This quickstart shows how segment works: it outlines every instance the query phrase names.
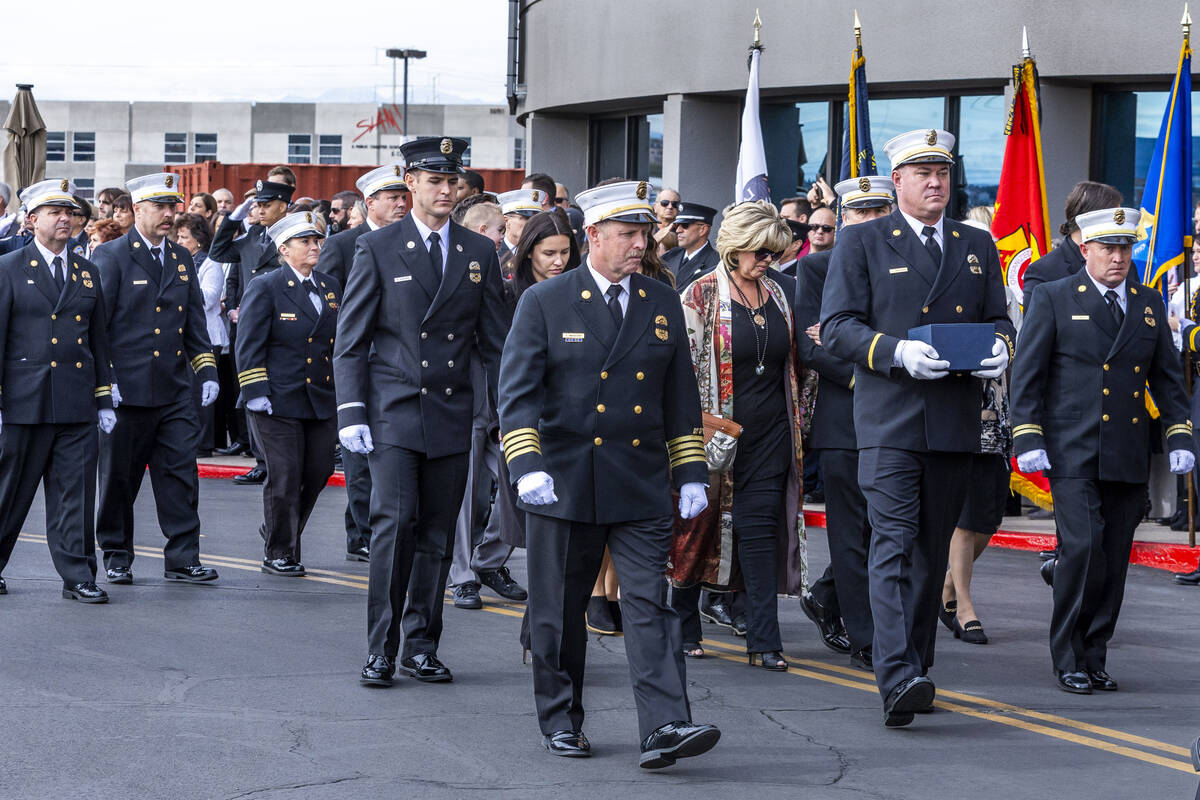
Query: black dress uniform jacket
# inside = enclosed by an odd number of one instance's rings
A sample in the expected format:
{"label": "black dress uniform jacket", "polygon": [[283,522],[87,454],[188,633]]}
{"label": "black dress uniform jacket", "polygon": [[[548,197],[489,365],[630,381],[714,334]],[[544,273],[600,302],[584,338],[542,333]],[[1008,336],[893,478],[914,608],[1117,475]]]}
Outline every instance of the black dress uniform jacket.
{"label": "black dress uniform jacket", "polygon": [[114,383],[118,383],[124,405],[149,407],[162,406],[192,396],[192,370],[203,381],[217,381],[216,364],[208,334],[201,292],[189,252],[166,238],[162,241],[164,265],[160,267],[135,229],[124,236],[99,246],[92,255],[102,280]]}
{"label": "black dress uniform jacket", "polygon": [[1168,450],[1192,449],[1192,437],[1179,358],[1173,343],[1161,294],[1133,280],[1126,280],[1127,305],[1123,324],[1118,328],[1106,301],[1085,271],[1038,287],[1025,317],[1012,379],[1012,415],[1015,450],[1018,454],[1045,449],[1052,467],[1048,477],[1143,483],[1147,482],[1150,421],[1145,396],[1147,382],[1166,430]]}
{"label": "black dress uniform jacket", "polygon": [[4,424],[67,424],[95,422],[98,409],[112,409],[108,340],[103,293],[95,265],[76,254],[64,251],[64,259],[69,265],[69,275],[62,293],[55,285],[41,251],[32,242],[22,249],[0,257],[0,408]]}
{"label": "black dress uniform jacket", "polygon": [[251,283],[244,295],[239,319],[245,322],[236,343],[239,385],[246,400],[262,396],[269,396],[273,416],[298,419],[328,419],[336,414],[332,358],[341,288],[337,280],[315,269],[310,276],[321,295],[321,311],[318,315],[305,289],[290,268],[281,268]]}
{"label": "black dress uniform jacket", "polygon": [[526,289],[519,303],[502,361],[499,412],[505,458],[513,485],[528,472],[545,471],[554,479],[558,502],[524,509],[554,518],[605,525],[672,514],[669,479],[677,489],[685,483],[707,481],[698,389],[678,295],[660,282],[639,274],[631,275],[629,303],[619,334],[589,269],[584,266]]}
{"label": "black dress uniform jacket", "polygon": [[218,262],[236,264],[229,271],[226,283],[225,308],[234,309],[240,306],[243,294],[253,278],[278,268],[281,263],[278,258],[278,249],[266,234],[266,228],[259,224],[250,226],[245,236],[238,238],[242,231],[242,222],[226,218],[215,232],[209,251],[209,257]]}
{"label": "black dress uniform jacket", "polygon": [[346,286],[348,275],[352,266],[354,254],[358,238],[372,230],[365,221],[357,227],[340,232],[326,239],[320,254],[316,270],[336,280],[341,287]]}
{"label": "black dress uniform jacket", "polygon": [[805,366],[816,371],[819,377],[816,403],[814,407],[808,445],[810,449],[857,449],[853,415],[854,363],[830,354],[828,350],[812,341],[805,332],[808,327],[819,322],[822,297],[832,253],[832,249],[808,255],[796,262],[797,284],[795,307],[795,328],[798,356]]}
{"label": "black dress uniform jacket", "polygon": [[451,221],[448,240],[441,245],[447,257],[444,275],[440,278],[434,273],[429,252],[410,213],[398,222],[360,236],[338,323],[334,362],[339,428],[360,424],[370,425],[373,441],[419,451],[431,459],[470,451],[473,396],[470,372],[471,348],[476,345],[487,372],[489,391],[495,392],[501,350],[507,330],[496,251],[492,241]]}
{"label": "black dress uniform jacket", "polygon": [[1039,285],[1059,280],[1075,274],[1084,266],[1084,259],[1079,244],[1068,236],[1064,238],[1056,248],[1027,267],[1023,277],[1023,304],[1026,310],[1029,308],[1033,291]]}
{"label": "black dress uniform jacket", "polygon": [[892,367],[896,347],[912,327],[933,323],[994,323],[997,336],[1007,344],[1011,360],[1015,330],[1006,313],[1004,283],[997,251],[988,233],[948,219],[943,219],[943,258],[940,270],[898,209],[892,215],[844,228],[834,249],[822,301],[822,341],[832,354],[855,362],[855,429],[859,448],[886,447],[915,451],[979,452],[982,385],[977,377],[952,375],[938,380],[915,380],[902,367]]}
{"label": "black dress uniform jacket", "polygon": [[676,285],[680,291],[697,278],[711,271],[720,261],[718,253],[710,243],[706,242],[690,260],[685,261],[686,250],[679,246],[666,252],[662,257],[664,262],[672,271],[676,278]]}

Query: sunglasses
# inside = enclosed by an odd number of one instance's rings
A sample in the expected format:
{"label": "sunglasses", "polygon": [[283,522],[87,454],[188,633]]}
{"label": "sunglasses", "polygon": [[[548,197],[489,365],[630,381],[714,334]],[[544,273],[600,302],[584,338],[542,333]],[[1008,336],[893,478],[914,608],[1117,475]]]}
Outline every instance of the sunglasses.
{"label": "sunglasses", "polygon": [[680,201],[659,200],[659,205],[664,208],[671,208],[680,209]]}
{"label": "sunglasses", "polygon": [[568,197],[555,197],[553,201],[557,204],[563,204],[568,202]]}
{"label": "sunglasses", "polygon": [[675,230],[686,230],[691,226],[696,223],[692,221],[686,221],[682,222],[678,222],[674,224]]}
{"label": "sunglasses", "polygon": [[754,258],[759,261],[766,260],[777,260],[783,253],[763,247],[754,251]]}
{"label": "sunglasses", "polygon": [[817,224],[810,224],[809,228],[811,232],[832,233],[837,229],[834,226]]}

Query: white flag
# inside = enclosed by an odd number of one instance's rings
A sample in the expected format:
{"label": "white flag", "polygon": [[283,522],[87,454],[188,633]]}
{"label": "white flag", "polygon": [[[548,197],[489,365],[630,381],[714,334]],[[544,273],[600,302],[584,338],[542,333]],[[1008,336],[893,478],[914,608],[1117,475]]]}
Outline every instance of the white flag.
{"label": "white flag", "polygon": [[741,140],[735,185],[735,198],[737,202],[757,200],[770,200],[765,153],[759,115],[759,59],[762,51],[752,50],[749,80],[741,126]]}

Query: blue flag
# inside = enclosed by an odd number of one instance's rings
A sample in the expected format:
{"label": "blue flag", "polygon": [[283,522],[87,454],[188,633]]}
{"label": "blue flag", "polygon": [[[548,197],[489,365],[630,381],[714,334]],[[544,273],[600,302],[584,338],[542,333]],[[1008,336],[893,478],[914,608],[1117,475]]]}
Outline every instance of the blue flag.
{"label": "blue flag", "polygon": [[1140,280],[1147,285],[1164,290],[1163,276],[1171,269],[1184,263],[1189,256],[1192,236],[1191,168],[1192,160],[1190,46],[1185,39],[1181,49],[1179,63],[1149,167],[1140,206],[1139,240],[1133,247],[1133,260],[1139,271]]}
{"label": "blue flag", "polygon": [[848,114],[841,163],[840,180],[866,175],[877,175],[877,169],[871,141],[865,61],[860,43],[852,54],[852,67],[849,80],[848,105]]}

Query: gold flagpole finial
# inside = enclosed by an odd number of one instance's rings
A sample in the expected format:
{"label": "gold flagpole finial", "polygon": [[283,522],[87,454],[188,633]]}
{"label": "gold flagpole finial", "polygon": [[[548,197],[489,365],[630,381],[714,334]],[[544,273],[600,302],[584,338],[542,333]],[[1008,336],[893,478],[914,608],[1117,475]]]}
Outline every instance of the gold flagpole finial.
{"label": "gold flagpole finial", "polygon": [[856,8],[854,11],[854,18],[853,25],[857,48],[861,49],[861,39],[862,27]]}
{"label": "gold flagpole finial", "polygon": [[1031,58],[1031,51],[1028,36],[1027,29],[1024,25],[1022,28],[1022,58],[1027,59]]}
{"label": "gold flagpole finial", "polygon": [[760,36],[760,31],[762,26],[762,22],[759,14],[759,10],[757,7],[753,24],[754,28],[754,45],[757,47],[761,45]]}
{"label": "gold flagpole finial", "polygon": [[1190,41],[1190,28],[1192,24],[1188,4],[1185,2],[1185,7],[1181,21],[1181,26],[1185,42],[1186,41]]}

